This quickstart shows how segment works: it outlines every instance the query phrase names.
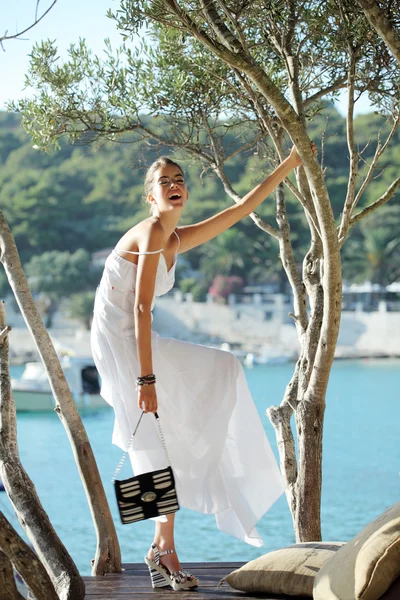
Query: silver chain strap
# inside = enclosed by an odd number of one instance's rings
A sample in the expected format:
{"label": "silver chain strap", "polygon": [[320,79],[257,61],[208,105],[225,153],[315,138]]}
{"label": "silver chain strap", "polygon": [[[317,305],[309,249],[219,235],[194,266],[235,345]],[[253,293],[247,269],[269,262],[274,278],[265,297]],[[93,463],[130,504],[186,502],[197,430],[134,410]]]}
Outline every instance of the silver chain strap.
{"label": "silver chain strap", "polygon": [[[136,433],[143,416],[145,414],[143,410],[134,431],[133,432],[129,441],[127,449],[124,453],[113,475],[112,479],[112,483],[114,483],[118,474],[122,468],[124,464],[127,454],[131,448],[133,443],[133,439]],[[162,444],[164,448],[168,463],[170,466],[170,461],[168,453],[166,447],[164,438],[159,420],[159,417],[157,413],[154,413],[157,422],[159,433],[161,440]]]}
{"label": "silver chain strap", "polygon": [[160,437],[167,459],[169,465],[171,466],[171,464],[167,450],[163,434],[160,423],[159,417],[157,413],[155,413],[155,416],[158,427]]}

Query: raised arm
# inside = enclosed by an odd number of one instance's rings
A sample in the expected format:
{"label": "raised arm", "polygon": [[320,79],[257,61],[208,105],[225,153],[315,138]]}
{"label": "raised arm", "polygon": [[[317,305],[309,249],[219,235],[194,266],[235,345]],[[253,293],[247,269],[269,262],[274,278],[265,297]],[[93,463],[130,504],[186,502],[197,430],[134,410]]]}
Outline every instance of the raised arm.
{"label": "raised arm", "polygon": [[180,253],[187,251],[210,240],[226,230],[256,209],[268,195],[272,193],[276,188],[287,176],[293,169],[301,164],[301,160],[294,145],[289,156],[262,182],[247,194],[237,203],[209,218],[193,225],[180,227],[179,232],[181,241],[180,248]]}

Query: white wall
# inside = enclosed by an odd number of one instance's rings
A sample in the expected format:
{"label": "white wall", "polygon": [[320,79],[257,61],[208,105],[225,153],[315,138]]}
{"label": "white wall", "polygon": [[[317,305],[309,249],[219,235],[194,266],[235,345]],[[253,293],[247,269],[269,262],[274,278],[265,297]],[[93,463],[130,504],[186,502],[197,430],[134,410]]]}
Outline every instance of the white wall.
{"label": "white wall", "polygon": [[[298,350],[298,342],[295,328],[287,317],[288,310],[286,306],[281,313],[275,314],[272,320],[264,320],[264,309],[256,306],[243,307],[189,302],[178,303],[172,296],[157,299],[153,326],[161,335],[175,337],[181,339],[193,339],[201,342],[208,336],[215,338],[215,342],[239,343],[250,350],[263,346],[290,352]],[[337,356],[350,356],[400,355],[400,312],[375,312],[369,313],[343,312],[337,349]]]}

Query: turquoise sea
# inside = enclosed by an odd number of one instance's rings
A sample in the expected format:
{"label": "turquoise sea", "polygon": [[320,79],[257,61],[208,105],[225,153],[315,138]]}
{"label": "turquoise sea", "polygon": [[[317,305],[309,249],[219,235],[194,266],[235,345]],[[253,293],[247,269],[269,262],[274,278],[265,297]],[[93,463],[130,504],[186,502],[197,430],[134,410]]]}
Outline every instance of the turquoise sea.
{"label": "turquoise sea", "polygon": [[[389,360],[369,361],[339,361],[334,364],[328,391],[324,438],[324,468],[322,523],[324,540],[348,540],[366,524],[400,498],[400,361]],[[90,574],[90,562],[95,553],[95,535],[90,513],[65,432],[56,414],[42,415],[18,414],[18,436],[21,459],[57,532],[83,574]],[[259,550],[218,531],[213,517],[182,509],[177,515],[176,545],[182,561],[202,561],[249,560],[263,553],[295,542],[292,525],[285,498],[283,496],[259,522],[258,529],[264,539],[265,547]],[[120,525],[111,482],[112,473],[121,456],[121,451],[110,443],[114,413],[109,409],[83,418],[99,467],[116,523],[124,562],[140,562],[152,539],[153,522],[145,522],[124,526]],[[259,366],[246,372],[250,388],[272,445],[276,449],[274,432],[264,412],[268,406],[279,403],[294,366],[289,364],[280,366]],[[0,508],[21,533],[20,527],[5,494],[0,493]],[[128,468],[123,476],[130,476]]]}

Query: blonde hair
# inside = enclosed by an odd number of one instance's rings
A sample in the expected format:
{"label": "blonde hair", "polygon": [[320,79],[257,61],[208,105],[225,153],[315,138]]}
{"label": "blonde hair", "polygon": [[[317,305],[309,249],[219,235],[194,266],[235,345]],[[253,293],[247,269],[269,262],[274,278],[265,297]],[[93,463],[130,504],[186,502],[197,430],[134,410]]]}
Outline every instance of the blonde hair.
{"label": "blonde hair", "polygon": [[144,182],[144,192],[145,202],[150,204],[150,210],[152,213],[153,204],[148,202],[148,196],[151,192],[153,188],[154,182],[155,174],[159,168],[164,167],[168,165],[173,165],[177,167],[181,172],[184,176],[184,172],[181,166],[176,162],[166,156],[161,156],[154,162],[152,164],[147,170]]}

